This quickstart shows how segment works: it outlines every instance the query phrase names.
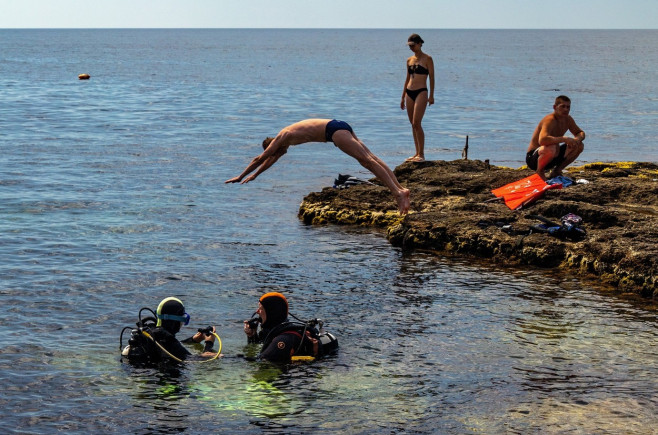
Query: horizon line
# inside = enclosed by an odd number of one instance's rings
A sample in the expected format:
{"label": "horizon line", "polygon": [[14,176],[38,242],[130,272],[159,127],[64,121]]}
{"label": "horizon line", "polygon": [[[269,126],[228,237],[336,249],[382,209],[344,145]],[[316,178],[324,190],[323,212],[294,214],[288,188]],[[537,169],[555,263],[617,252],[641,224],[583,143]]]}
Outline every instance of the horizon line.
{"label": "horizon line", "polygon": [[658,28],[641,28],[609,27],[605,28],[594,27],[572,28],[568,27],[560,28],[553,27],[539,28],[486,27],[455,27],[427,28],[395,27],[0,27],[0,30],[410,30],[414,29],[419,31],[430,30],[550,30],[548,31],[583,30],[658,30]]}

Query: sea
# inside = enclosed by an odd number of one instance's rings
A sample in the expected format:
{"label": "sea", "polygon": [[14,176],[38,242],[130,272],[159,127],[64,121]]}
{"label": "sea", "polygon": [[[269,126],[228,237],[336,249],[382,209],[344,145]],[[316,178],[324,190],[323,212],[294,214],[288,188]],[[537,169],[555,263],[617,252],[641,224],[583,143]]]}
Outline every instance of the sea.
{"label": "sea", "polygon": [[[655,311],[590,278],[539,268],[506,269],[485,260],[401,251],[388,243],[383,230],[345,226],[307,226],[296,216],[303,196],[332,186],[339,173],[370,179],[372,175],[328,142],[297,146],[249,185],[225,184],[259,154],[263,138],[298,120],[317,117],[346,120],[370,149],[393,169],[415,152],[409,120],[400,107],[410,32],[420,33],[436,67],[435,102],[424,115],[427,159],[458,160],[468,136],[470,159],[488,160],[495,165],[521,168],[532,131],[560,93],[572,98],[572,116],[587,135],[584,151],[575,163],[630,161],[658,162],[658,30],[193,29],[0,30],[0,432],[21,434],[82,433],[419,433],[653,433],[658,424],[658,322]],[[180,297],[192,319],[179,335],[185,337],[208,325],[216,325],[224,357],[209,363],[189,363],[163,368],[134,367],[119,358],[142,307],[153,309],[168,296]],[[256,310],[259,296],[272,290],[286,294],[293,315],[301,319],[321,318],[341,346],[335,355],[313,362],[278,366],[243,358],[259,350],[246,342],[241,323]]]}

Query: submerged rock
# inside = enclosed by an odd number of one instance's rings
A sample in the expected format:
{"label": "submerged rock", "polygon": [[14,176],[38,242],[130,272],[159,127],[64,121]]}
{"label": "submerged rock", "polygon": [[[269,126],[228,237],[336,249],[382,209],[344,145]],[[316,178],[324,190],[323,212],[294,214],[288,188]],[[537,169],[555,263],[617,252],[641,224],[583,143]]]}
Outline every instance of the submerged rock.
{"label": "submerged rock", "polygon": [[[418,249],[486,258],[494,262],[510,266],[532,265],[548,268],[565,268],[582,275],[592,275],[604,283],[615,285],[619,290],[653,298],[658,296],[658,165],[651,163],[623,162],[619,163],[596,163],[568,168],[568,175],[575,180],[587,180],[587,184],[575,184],[560,190],[548,190],[541,199],[524,209],[513,211],[491,194],[491,190],[533,174],[531,170],[497,167],[478,160],[458,160],[449,162],[443,161],[408,162],[396,167],[395,173],[401,183],[411,190],[411,213],[402,217],[397,214],[395,202],[387,189],[373,178],[374,185],[359,185],[341,191],[330,187],[306,196],[300,206],[299,217],[307,224],[342,224],[371,226],[385,228],[390,243],[405,250]],[[569,212],[582,217],[587,236],[581,240],[560,239],[549,234],[530,230],[531,226],[542,223],[534,216],[538,215],[558,223]]]}

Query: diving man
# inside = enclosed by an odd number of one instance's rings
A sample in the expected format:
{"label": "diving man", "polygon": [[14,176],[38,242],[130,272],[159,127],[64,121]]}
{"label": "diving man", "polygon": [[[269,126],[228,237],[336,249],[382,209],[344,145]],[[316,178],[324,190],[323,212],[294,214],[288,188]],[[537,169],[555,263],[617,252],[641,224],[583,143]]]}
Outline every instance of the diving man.
{"label": "diving man", "polygon": [[[410,204],[410,194],[409,190],[401,186],[393,172],[383,161],[373,154],[355,134],[350,125],[343,121],[324,119],[306,119],[283,128],[275,138],[266,138],[262,144],[264,152],[254,158],[241,174],[226,181],[226,183],[233,183],[240,182],[244,184],[253,180],[260,174],[266,170],[285,154],[290,146],[313,142],[333,142],[336,147],[355,159],[364,167],[370,171],[382,182],[386,185],[396,199],[400,214],[407,214]],[[246,178],[243,178],[255,170],[257,170]]]}

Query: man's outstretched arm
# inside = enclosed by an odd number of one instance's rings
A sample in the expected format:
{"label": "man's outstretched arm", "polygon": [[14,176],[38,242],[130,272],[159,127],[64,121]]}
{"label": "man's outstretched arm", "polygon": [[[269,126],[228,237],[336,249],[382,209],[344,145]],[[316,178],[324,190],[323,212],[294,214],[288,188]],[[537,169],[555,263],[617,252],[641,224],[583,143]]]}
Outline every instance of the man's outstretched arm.
{"label": "man's outstretched arm", "polygon": [[[272,165],[285,151],[282,153],[278,152],[282,142],[281,138],[280,140],[281,132],[260,155],[256,156],[240,175],[225,181],[225,183],[232,183],[239,182],[246,183],[256,178],[261,173]],[[261,165],[264,165],[255,174],[244,181],[242,181],[245,176],[253,171]],[[273,161],[268,161],[273,157],[275,157]]]}
{"label": "man's outstretched arm", "polygon": [[266,158],[264,162],[259,166],[256,172],[244,179],[241,184],[247,183],[255,179],[259,175],[270,167],[280,158],[281,154],[276,154]]}
{"label": "man's outstretched arm", "polygon": [[254,158],[241,174],[225,181],[225,183],[233,183],[240,182],[246,175],[250,173],[255,169],[262,163],[264,153]]}

